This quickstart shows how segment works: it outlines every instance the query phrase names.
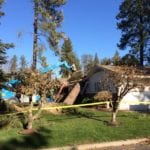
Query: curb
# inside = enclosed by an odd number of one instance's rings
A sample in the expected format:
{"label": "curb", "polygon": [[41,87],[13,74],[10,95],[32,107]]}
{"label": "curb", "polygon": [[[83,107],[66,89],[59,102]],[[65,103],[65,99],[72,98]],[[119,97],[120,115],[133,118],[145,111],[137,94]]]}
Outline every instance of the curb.
{"label": "curb", "polygon": [[43,150],[89,150],[101,148],[111,147],[118,146],[127,145],[136,144],[142,142],[149,141],[150,139],[148,138],[143,138],[141,139],[137,139],[125,140],[110,142],[97,143],[93,144],[88,144],[78,145],[70,146],[62,147],[54,148],[40,149]]}

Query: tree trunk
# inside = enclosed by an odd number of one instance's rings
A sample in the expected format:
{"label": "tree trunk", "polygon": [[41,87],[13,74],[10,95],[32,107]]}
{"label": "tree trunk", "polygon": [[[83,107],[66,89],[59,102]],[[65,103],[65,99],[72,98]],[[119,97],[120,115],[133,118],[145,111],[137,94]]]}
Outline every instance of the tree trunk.
{"label": "tree trunk", "polygon": [[34,29],[34,35],[33,39],[34,37],[33,42],[33,56],[32,69],[36,70],[34,69],[36,69],[37,57],[37,39],[38,25],[38,2],[36,1],[34,1],[34,25],[33,23]]}
{"label": "tree trunk", "polygon": [[27,122],[27,129],[32,129],[33,120],[33,116],[32,112],[33,106],[32,97],[30,95],[30,105],[28,117]]}
{"label": "tree trunk", "polygon": [[32,112],[33,106],[33,102],[31,101],[29,110],[28,119],[27,125],[27,129],[32,129],[33,128],[32,124],[33,126],[33,121],[39,117],[41,113],[43,105],[43,104],[42,100],[41,103],[37,112],[34,116]]}
{"label": "tree trunk", "polygon": [[33,119],[32,110],[30,113],[29,111],[28,120],[27,129],[32,129]]}
{"label": "tree trunk", "polygon": [[113,93],[112,98],[112,115],[111,122],[112,124],[116,124],[117,122],[116,117],[118,112],[120,100],[118,98],[118,94],[117,93]]}
{"label": "tree trunk", "polygon": [[144,54],[144,50],[143,41],[140,45],[140,66],[143,67],[143,63],[144,59],[143,60]]}
{"label": "tree trunk", "polygon": [[[140,66],[143,67],[144,57],[144,33],[143,20],[143,16],[144,15],[140,14],[140,25],[141,23],[140,30]],[[141,10],[142,12],[144,11],[142,10]]]}
{"label": "tree trunk", "polygon": [[112,114],[111,122],[112,124],[116,124],[117,122],[116,118],[117,114],[118,111],[113,111]]}

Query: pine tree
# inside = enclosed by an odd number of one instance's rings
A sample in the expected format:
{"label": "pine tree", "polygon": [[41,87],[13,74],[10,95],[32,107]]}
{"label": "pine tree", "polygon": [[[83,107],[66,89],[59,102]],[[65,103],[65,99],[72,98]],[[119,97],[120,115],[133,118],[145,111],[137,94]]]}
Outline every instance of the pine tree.
{"label": "pine tree", "polygon": [[88,74],[88,73],[93,66],[93,56],[89,54],[84,54],[84,56],[83,54],[81,58],[83,71],[85,75]]}
{"label": "pine tree", "polygon": [[135,57],[136,56],[129,54],[127,54],[121,58],[121,65],[132,66],[139,66],[139,62],[138,61]]}
{"label": "pine tree", "polygon": [[27,67],[27,63],[26,59],[24,55],[23,54],[20,58],[20,71],[24,71]]}
{"label": "pine tree", "polygon": [[17,72],[17,68],[18,68],[17,62],[18,60],[16,55],[14,55],[10,61],[10,72],[13,74]]}
{"label": "pine tree", "polygon": [[150,0],[124,0],[122,4],[120,6],[120,11],[116,17],[118,21],[117,25],[118,29],[120,29],[122,33],[122,35],[119,43],[118,46],[121,49],[125,49],[126,47],[130,47],[131,49],[131,51],[130,52],[136,56],[140,61],[140,65],[143,66],[144,60],[144,58],[147,58],[146,62],[147,60],[148,62],[148,58],[150,58],[148,51],[149,51],[149,45],[148,45],[150,41]]}
{"label": "pine tree", "polygon": [[[12,44],[2,42],[1,38],[0,40],[0,66],[1,68],[1,65],[6,63],[7,62],[6,59],[6,51],[10,48],[14,47],[14,45]],[[0,69],[0,86],[1,88],[1,83],[5,80],[5,76],[2,70]],[[0,19],[3,15],[4,17],[4,12],[1,11],[2,5],[4,1],[5,0],[0,0]]]}
{"label": "pine tree", "polygon": [[95,66],[100,64],[100,61],[98,57],[98,54],[96,52],[93,62],[94,67]]}
{"label": "pine tree", "polygon": [[112,58],[112,61],[113,65],[117,65],[115,66],[120,65],[120,59],[121,59],[119,55],[119,52],[117,50]]}
{"label": "pine tree", "polygon": [[[65,61],[69,64],[71,64],[69,65],[75,64],[75,65],[78,71],[80,68],[80,64],[79,60],[73,50],[72,43],[70,39],[69,38],[65,40],[62,46],[61,55],[61,61]],[[65,77],[67,77],[68,76],[70,71],[63,67],[62,66],[61,71],[62,75]]]}
{"label": "pine tree", "polygon": [[[7,62],[6,59],[6,50],[13,47],[13,44],[6,43],[2,42],[1,38],[0,40],[0,65],[3,64],[5,64]],[[4,12],[1,11],[2,5],[4,1],[5,0],[0,0],[0,19],[3,15],[4,17]]]}
{"label": "pine tree", "polygon": [[63,20],[63,14],[61,10],[59,9],[65,4],[65,0],[34,0],[34,31],[33,50],[33,59],[32,68],[35,69],[36,69],[37,58],[38,44],[38,35],[42,35],[40,33],[45,36],[51,49],[57,54],[59,54],[59,49],[58,47],[60,39],[63,38],[63,33],[58,31],[57,29],[61,27],[61,24]]}
{"label": "pine tree", "polygon": [[43,54],[44,50],[44,46],[42,45],[40,45],[38,51],[38,61],[39,61],[41,66],[43,67],[47,67],[48,66],[47,59]]}
{"label": "pine tree", "polygon": [[110,58],[103,58],[101,61],[101,65],[110,65],[112,61],[111,60]]}
{"label": "pine tree", "polygon": [[2,5],[4,2],[4,0],[0,0],[0,17],[4,16],[4,12],[1,11]]}
{"label": "pine tree", "polygon": [[32,69],[34,69],[35,71],[37,64],[37,56],[38,42],[38,14],[39,0],[34,0],[34,20],[33,27],[34,31],[33,40],[33,56]]}

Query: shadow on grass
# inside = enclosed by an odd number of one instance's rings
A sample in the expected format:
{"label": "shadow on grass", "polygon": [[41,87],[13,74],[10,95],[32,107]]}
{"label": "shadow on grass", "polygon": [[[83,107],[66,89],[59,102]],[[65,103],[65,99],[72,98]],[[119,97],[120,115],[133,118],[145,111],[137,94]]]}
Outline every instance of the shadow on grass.
{"label": "shadow on grass", "polygon": [[[112,112],[109,111],[109,114],[107,111],[105,115],[104,113],[106,112],[102,111],[102,114],[95,114],[94,112],[90,111],[82,111],[81,109],[81,111],[75,108],[74,109],[70,108],[72,109],[67,109],[67,112],[66,110],[64,111],[65,117],[64,116],[62,117],[48,119],[46,120],[52,122],[50,121],[64,122],[66,120],[70,120],[75,119],[84,118],[97,121],[100,122],[101,122],[106,125],[110,125],[111,118]],[[139,119],[139,117],[140,113],[138,112],[133,112],[135,113],[123,111],[119,111],[119,113],[117,115],[117,120],[122,119],[120,118],[124,118],[124,120],[129,119]],[[120,125],[124,123],[120,122],[119,121]],[[146,112],[145,114],[147,114]]]}
{"label": "shadow on grass", "polygon": [[[112,112],[109,112],[109,116],[108,114],[97,115],[92,112],[78,111],[78,109],[71,109],[69,110],[68,108],[67,115],[69,116],[71,115],[72,117],[72,115],[78,118],[82,118],[83,117],[89,119],[95,120],[103,123],[108,125],[109,124],[110,124]],[[138,113],[137,115],[136,112],[132,114],[131,113],[129,114],[128,112],[123,114],[122,115],[120,111],[117,115],[117,118],[127,118],[136,119],[140,118],[139,117]],[[140,113],[149,114],[148,112],[138,112],[140,115]],[[74,119],[73,116],[72,119]],[[138,118],[137,117],[138,115]]]}
{"label": "shadow on grass", "polygon": [[[89,119],[90,119],[101,122],[105,124],[106,124],[110,121],[103,119],[99,119],[101,118],[105,118],[109,116],[99,116],[92,115],[81,113],[77,114],[81,117],[83,117]],[[99,117],[99,118],[98,119],[98,117]],[[109,118],[110,118],[111,117],[109,117]]]}
{"label": "shadow on grass", "polygon": [[50,141],[49,141],[51,137],[51,131],[49,129],[45,128],[42,127],[41,129],[40,127],[37,133],[34,133],[30,135],[24,135],[20,136],[20,139],[16,139],[16,138],[8,140],[9,141],[4,142],[0,142],[0,149],[3,150],[19,150],[34,149],[41,148],[47,146]]}
{"label": "shadow on grass", "polygon": [[10,117],[6,117],[8,118],[4,117],[6,118],[0,119],[0,129],[2,129],[8,126],[10,123],[11,122]]}
{"label": "shadow on grass", "polygon": [[[106,122],[106,120],[104,120],[104,118],[107,119],[105,118],[110,118],[110,116],[106,115],[102,114],[104,115],[96,115],[92,112],[90,112],[78,111],[78,109],[66,109],[68,110],[64,112],[62,112],[66,115],[60,118],[59,116],[59,118],[49,119],[46,121],[53,121],[64,122],[65,120],[69,120],[83,118],[91,119],[103,122]],[[98,119],[101,118],[102,118],[102,119]]]}
{"label": "shadow on grass", "polygon": [[94,120],[99,121],[104,123],[108,123],[108,120],[104,120],[107,118],[111,118],[110,117],[106,115],[102,115],[98,116],[91,112],[78,111],[78,109],[71,109],[67,112],[69,116],[70,115],[73,115],[79,118],[83,118],[84,117],[85,118]]}

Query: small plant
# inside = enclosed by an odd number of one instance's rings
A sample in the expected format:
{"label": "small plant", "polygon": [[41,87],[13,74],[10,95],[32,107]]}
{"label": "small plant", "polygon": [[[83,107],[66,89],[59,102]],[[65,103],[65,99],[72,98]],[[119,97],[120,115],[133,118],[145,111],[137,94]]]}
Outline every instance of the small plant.
{"label": "small plant", "polygon": [[112,94],[110,92],[106,91],[100,91],[102,92],[98,92],[94,97],[94,100],[97,101],[107,101],[112,99]]}
{"label": "small plant", "polygon": [[89,98],[90,97],[86,97],[82,100],[82,104],[90,103],[93,102],[93,99]]}

